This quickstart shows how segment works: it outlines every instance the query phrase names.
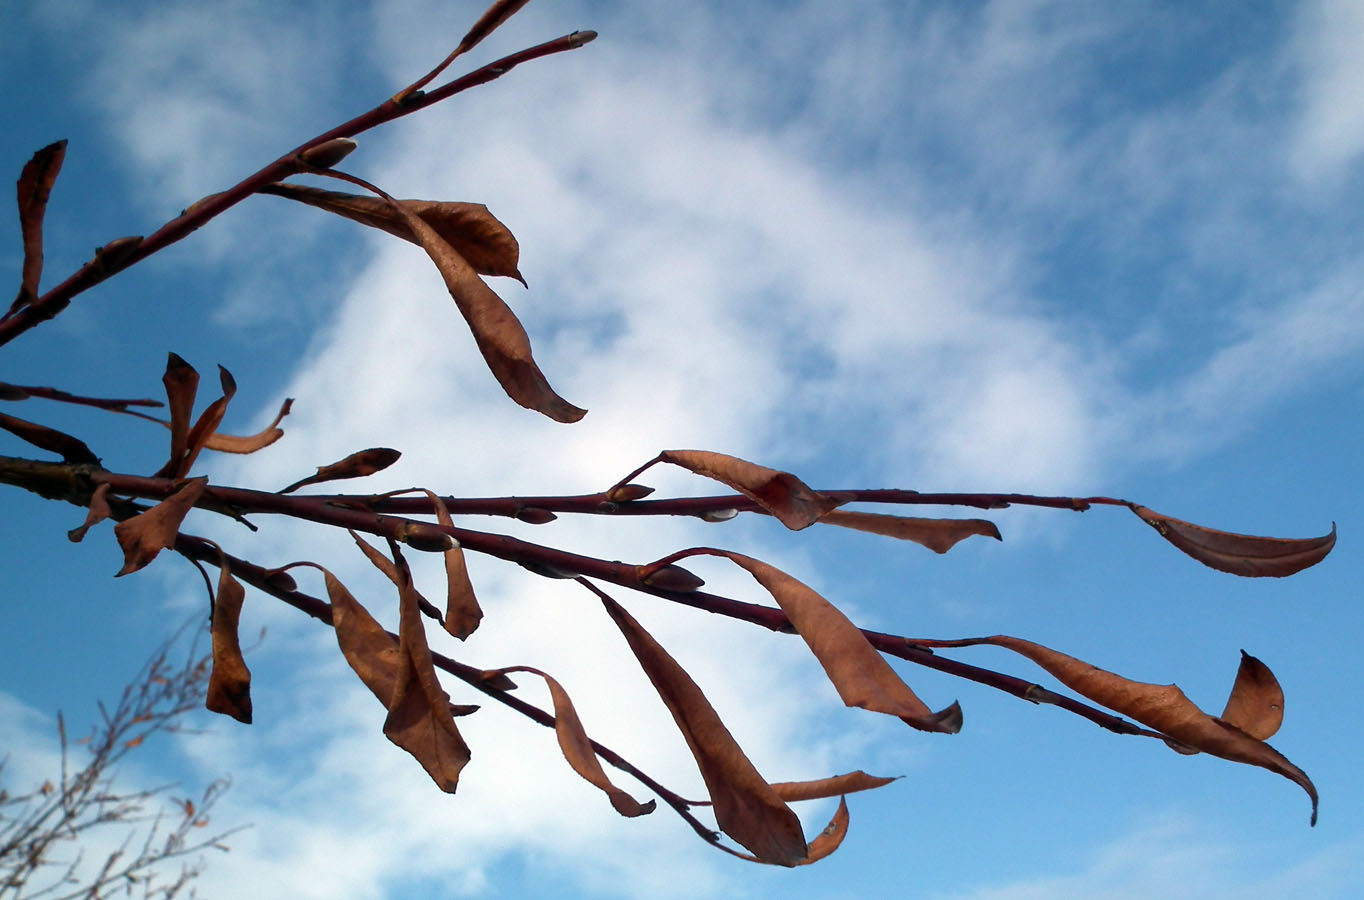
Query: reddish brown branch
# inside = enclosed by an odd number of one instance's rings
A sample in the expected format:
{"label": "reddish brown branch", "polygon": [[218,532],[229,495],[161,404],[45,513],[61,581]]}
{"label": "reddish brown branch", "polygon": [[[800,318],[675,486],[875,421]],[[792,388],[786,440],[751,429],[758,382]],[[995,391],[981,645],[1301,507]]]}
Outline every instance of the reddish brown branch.
{"label": "reddish brown branch", "polygon": [[61,312],[75,296],[183,238],[265,186],[302,171],[300,156],[312,148],[338,138],[354,136],[437,103],[458,93],[494,80],[520,64],[545,56],[578,48],[596,36],[594,32],[576,32],[499,59],[421,96],[410,96],[401,103],[390,100],[298,146],[223,192],[206,197],[141,240],[132,250],[113,259],[99,254],[62,282],[26,306],[0,319],[0,345],[4,345],[26,331]]}

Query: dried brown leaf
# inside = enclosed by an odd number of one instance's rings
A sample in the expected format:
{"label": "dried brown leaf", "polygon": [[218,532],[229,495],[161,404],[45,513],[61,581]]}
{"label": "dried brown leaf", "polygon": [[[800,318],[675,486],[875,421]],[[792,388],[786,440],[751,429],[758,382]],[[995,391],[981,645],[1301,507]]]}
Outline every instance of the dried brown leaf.
{"label": "dried brown leaf", "polygon": [[1270,669],[1262,661],[1242,651],[1242,656],[1235,681],[1227,703],[1220,718],[1259,740],[1266,740],[1278,731],[1282,723],[1284,712],[1284,697],[1281,687]]}
{"label": "dried brown leaf", "polygon": [[59,454],[65,463],[96,466],[100,465],[100,460],[86,444],[75,437],[55,429],[5,414],[0,412],[0,428],[9,431],[34,446]]}
{"label": "dried brown leaf", "polygon": [[188,473],[208,440],[222,422],[228,404],[237,391],[235,381],[228,370],[219,365],[220,381],[222,396],[206,407],[187,436],[185,457],[172,477],[180,477]]}
{"label": "dried brown leaf", "polygon": [[176,477],[187,451],[191,417],[200,377],[196,370],[182,358],[173,352],[169,353],[163,380],[167,394],[170,417],[169,428],[171,432],[171,449],[167,463],[156,473],[157,477]]}
{"label": "dried brown leaf", "polygon": [[[447,632],[462,641],[475,631],[481,621],[483,614],[472,587],[462,549],[458,542],[452,541],[452,545],[443,552],[447,577],[447,608],[442,621]],[[440,526],[453,527],[453,521],[443,500],[430,490],[424,491],[432,501]]]}
{"label": "dried brown leaf", "polygon": [[250,695],[250,673],[241,650],[238,631],[245,590],[231,573],[225,556],[220,557],[220,577],[211,620],[212,664],[205,705],[211,711],[227,715],[245,724],[252,723],[252,703]]}
{"label": "dried brown leaf", "polygon": [[504,673],[521,671],[539,675],[544,679],[550,692],[554,708],[556,734],[564,757],[573,769],[585,780],[604,792],[617,812],[626,817],[636,817],[652,812],[657,805],[654,800],[641,804],[625,791],[615,786],[606,775],[569,697],[559,682],[541,670],[526,666],[513,666],[498,671]]}
{"label": "dried brown leaf", "polygon": [[807,848],[799,820],[752,765],[692,678],[623,608],[608,596],[594,588],[676,722],[694,756],[710,796],[719,828],[754,854],[760,861],[789,866],[797,865],[807,860]]}
{"label": "dried brown leaf", "polygon": [[[1097,703],[1133,719],[1168,736],[1186,747],[1226,759],[1262,767],[1288,778],[1304,789],[1312,801],[1311,823],[1316,823],[1318,794],[1308,775],[1273,748],[1232,722],[1207,715],[1174,684],[1164,685],[1137,682],[1096,667],[1086,662],[1024,639],[1000,635],[957,643],[988,644],[1004,647],[1028,657],[1070,688]],[[1258,721],[1253,715],[1248,721],[1255,726]]]}
{"label": "dried brown leaf", "polygon": [[243,454],[252,453],[272,444],[284,435],[283,430],[278,427],[283,418],[291,411],[292,399],[287,397],[276,416],[270,425],[253,435],[239,436],[217,432],[210,435],[203,444],[204,448],[220,452]]}
{"label": "dried brown leaf", "polygon": [[383,729],[386,736],[417,759],[441,790],[452,793],[456,790],[460,773],[470,758],[470,751],[459,732],[450,710],[450,699],[438,681],[422,621],[418,596],[412,585],[410,572],[397,546],[391,544],[395,565],[402,579],[399,588],[400,605],[399,660],[396,683]]}
{"label": "dried brown leaf", "polygon": [[660,453],[660,459],[721,482],[752,499],[792,530],[800,530],[814,523],[845,501],[812,490],[793,474],[768,468],[733,456],[709,451],[687,450],[671,450]]}
{"label": "dried brown leaf", "polygon": [[289,493],[303,486],[331,481],[364,477],[386,469],[397,461],[401,456],[400,451],[391,448],[375,447],[353,453],[344,458],[333,463],[318,467],[316,473],[301,479],[282,489],[277,493],[284,494]]}
{"label": "dried brown leaf", "polygon": [[38,295],[43,265],[43,221],[51,190],[59,173],[64,157],[67,141],[62,139],[41,149],[24,165],[17,183],[17,197],[24,252],[20,290],[10,309],[13,313],[32,302]]}
{"label": "dried brown leaf", "polygon": [[124,553],[124,566],[116,575],[121,576],[141,569],[153,560],[160,551],[173,545],[181,523],[203,493],[208,483],[206,476],[187,480],[182,486],[151,509],[118,523],[115,527],[115,535]]}
{"label": "dried brown leaf", "polygon": [[331,606],[334,631],[340,648],[349,665],[384,706],[388,707],[394,693],[400,661],[399,644],[328,570],[322,569]]}
{"label": "dried brown leaf", "polygon": [[78,542],[82,541],[89,529],[112,515],[107,499],[110,488],[107,483],[101,483],[93,491],[86,518],[82,525],[68,532],[69,541]]}
{"label": "dried brown leaf", "polygon": [[940,519],[909,517],[854,511],[835,510],[825,514],[819,522],[914,542],[942,555],[959,542],[973,535],[980,535],[1003,540],[994,523],[981,519]]}
{"label": "dried brown leaf", "polygon": [[394,201],[389,207],[399,211],[440,272],[454,301],[468,324],[490,370],[509,396],[520,405],[539,412],[556,421],[567,423],[576,422],[587,412],[567,402],[554,391],[533,359],[529,338],[516,316],[506,304],[482,279],[461,255],[419,216]]}
{"label": "dried brown leaf", "polygon": [[806,864],[812,864],[832,854],[841,844],[846,836],[850,823],[850,817],[845,798],[841,797],[839,805],[831,821],[826,827],[808,846]]}
{"label": "dried brown leaf", "polygon": [[733,552],[704,548],[688,552],[723,556],[746,570],[771,594],[818,660],[846,705],[897,716],[915,729],[943,733],[955,733],[961,729],[962,715],[956,702],[935,713],[905,683],[850,619],[817,592],[795,578],[764,562]]}
{"label": "dried brown leaf", "polygon": [[773,783],[772,787],[782,799],[788,803],[844,795],[850,793],[873,789],[892,783],[898,778],[873,776],[860,770],[849,773],[811,781]]}
{"label": "dried brown leaf", "polygon": [[[511,231],[482,204],[448,201],[409,200],[394,201],[418,216],[449,244],[481,275],[511,277],[526,284],[519,270],[519,244]],[[261,188],[261,192],[289,198],[385,231],[417,245],[423,246],[405,219],[382,198],[290,184],[278,183]]]}
{"label": "dried brown leaf", "polygon": [[1157,513],[1145,507],[1133,504],[1132,511],[1158,531],[1165,539],[1188,555],[1211,568],[1247,577],[1285,577],[1316,564],[1326,557],[1335,544],[1336,532],[1334,524],[1330,533],[1321,537],[1305,539],[1285,539],[1253,536],[1215,530]]}

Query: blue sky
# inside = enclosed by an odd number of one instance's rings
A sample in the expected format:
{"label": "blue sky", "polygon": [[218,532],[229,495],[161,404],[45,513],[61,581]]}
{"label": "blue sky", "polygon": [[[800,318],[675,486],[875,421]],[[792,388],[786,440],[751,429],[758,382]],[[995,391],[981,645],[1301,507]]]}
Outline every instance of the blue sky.
{"label": "blue sky", "polygon": [[[222,362],[241,385],[226,428],[254,431],[287,395],[297,398],[284,440],[255,457],[205,461],[214,481],[273,489],[353,450],[385,443],[405,456],[374,489],[421,484],[460,495],[597,491],[664,447],[712,448],[794,471],[816,486],[1109,494],[1217,528],[1304,538],[1339,525],[1340,545],[1323,564],[1291,579],[1238,580],[1186,560],[1123,510],[999,512],[1005,542],[969,541],[945,556],[861,534],[787,533],[771,521],[488,523],[488,527],[608,558],[645,561],[692,544],[718,544],[782,565],[869,627],[925,637],[1020,634],[1139,680],[1176,683],[1210,712],[1221,710],[1242,647],[1272,666],[1287,692],[1287,721],[1271,743],[1315,778],[1323,803],[1315,830],[1300,790],[1267,772],[1108,733],[1068,715],[905,666],[901,671],[932,707],[961,700],[966,727],[948,738],[845,709],[798,641],[620,596],[696,676],[765,776],[782,781],[862,768],[902,780],[851,800],[850,837],[834,857],[804,871],[747,867],[708,849],[668,813],[624,821],[562,764],[549,732],[491,708],[467,721],[474,759],[453,799],[381,736],[382,710],[341,663],[329,633],[261,595],[248,595],[243,633],[269,632],[254,654],[256,725],[203,716],[203,733],[160,746],[130,778],[235,776],[218,821],[254,823],[203,877],[209,897],[257,879],[292,897],[867,896],[889,888],[937,900],[1055,897],[1356,897],[1364,888],[1364,781],[1359,777],[1360,467],[1364,389],[1364,110],[1360,4],[863,3],[859,5],[532,3],[472,55],[472,64],[578,28],[599,30],[598,41],[365,137],[344,166],[398,196],[482,201],[518,235],[529,290],[500,279],[556,389],[591,413],[564,427],[513,406],[490,378],[434,271],[415,248],[264,196],[78,300],[59,318],[4,348],[0,379],[107,395],[155,395],[168,349],[207,372]],[[388,96],[448,51],[480,9],[435,2],[104,4],[74,0],[0,11],[4,163],[14,174],[40,145],[71,139],[48,215],[48,285],[118,235],[144,233],[283,150]],[[74,718],[117,688],[163,632],[204,605],[197,574],[173,558],[114,582],[120,556],[107,528],[72,546],[63,537],[81,513],[6,491],[1,519],[8,600],[0,642],[1,742],[35,766],[49,750],[55,709]],[[683,746],[616,635],[581,591],[477,558],[470,565],[488,620],[456,655],[480,666],[539,665],[564,682],[590,731],[684,794],[701,791]],[[252,536],[206,517],[188,526],[263,564],[316,558],[391,621],[390,595],[344,537],[279,522]],[[12,411],[80,434],[113,469],[150,473],[165,456],[160,428],[30,401]],[[718,592],[759,601],[750,581],[715,562],[695,566]],[[956,656],[1050,684],[1028,661],[979,647]],[[0,223],[0,262],[16,279],[22,257],[13,214]],[[649,473],[656,488],[706,494],[710,487],[676,473]],[[821,828],[832,807],[813,805],[806,832]],[[417,571],[438,594],[439,568]]]}

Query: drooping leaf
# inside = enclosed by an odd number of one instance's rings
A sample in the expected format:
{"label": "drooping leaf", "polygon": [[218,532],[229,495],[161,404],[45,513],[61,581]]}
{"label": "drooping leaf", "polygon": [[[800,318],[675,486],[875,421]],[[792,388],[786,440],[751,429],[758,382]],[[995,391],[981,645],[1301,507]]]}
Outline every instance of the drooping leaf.
{"label": "drooping leaf", "polygon": [[318,467],[316,473],[301,479],[282,489],[277,493],[286,494],[304,486],[330,481],[363,477],[382,471],[396,462],[401,456],[400,451],[391,448],[377,447],[355,452],[336,462]]}
{"label": "drooping leaf", "polygon": [[719,828],[754,854],[760,861],[788,866],[798,865],[807,859],[807,848],[799,820],[749,761],[698,686],[685,671],[634,618],[608,596],[584,581],[600,598],[678,726],[694,756],[709,793]]}
{"label": "drooping leaf", "polygon": [[167,394],[170,417],[171,447],[168,462],[155,474],[159,477],[173,477],[183,461],[188,445],[190,422],[200,377],[196,370],[182,358],[173,352],[169,354],[163,381]]}
{"label": "drooping leaf", "polygon": [[1282,723],[1284,712],[1284,696],[1278,681],[1270,669],[1261,660],[1242,651],[1242,656],[1235,681],[1227,703],[1220,718],[1259,740],[1266,740],[1278,731]]}
{"label": "drooping leaf", "polygon": [[529,0],[495,0],[464,36],[457,48],[456,54],[461,54],[470,50],[526,4]]}
{"label": "drooping leaf", "polygon": [[708,548],[698,548],[678,555],[704,554],[725,557],[746,570],[769,592],[820,663],[845,705],[896,716],[912,727],[929,732],[956,733],[961,729],[962,713],[956,701],[937,713],[930,709],[896,673],[851,620],[826,599],[805,584],[767,563],[733,552]]}
{"label": "drooping leaf", "polygon": [[[483,614],[472,587],[462,549],[458,542],[452,541],[452,545],[443,552],[447,576],[447,605],[443,623],[447,632],[458,639],[465,640],[476,629],[481,621]],[[443,500],[432,491],[424,491],[432,501],[440,524],[447,527],[453,526],[453,521]]]}
{"label": "drooping leaf", "polygon": [[[998,635],[952,642],[935,642],[934,645],[964,646],[978,644],[1001,646],[1028,657],[1067,686],[1096,703],[1129,717],[1173,739],[1186,748],[1234,761],[1262,767],[1288,778],[1304,789],[1312,803],[1311,824],[1316,822],[1318,797],[1316,789],[1309,777],[1270,745],[1248,733],[1235,723],[1203,713],[1175,684],[1162,685],[1133,681],[1041,645],[1020,638]],[[1257,720],[1252,716],[1247,720],[1258,728]]]}
{"label": "drooping leaf", "polygon": [[59,454],[65,463],[96,466],[100,465],[100,460],[86,444],[75,437],[55,429],[2,413],[0,413],[0,427],[14,434],[29,443],[42,449]]}
{"label": "drooping leaf", "polygon": [[1305,539],[1285,539],[1245,535],[1211,529],[1157,513],[1143,506],[1131,504],[1132,511],[1150,525],[1168,541],[1188,555],[1211,568],[1247,577],[1285,577],[1316,564],[1326,557],[1335,544],[1336,532],[1334,524],[1330,533],[1321,537]]}
{"label": "drooping leaf", "polygon": [[529,339],[522,325],[508,306],[483,280],[459,253],[419,216],[395,202],[389,205],[401,214],[440,272],[454,301],[468,324],[490,370],[509,396],[520,405],[539,412],[556,421],[567,423],[577,422],[587,411],[567,402],[553,390],[533,358]]}
{"label": "drooping leaf", "polygon": [[245,590],[231,573],[226,558],[223,554],[220,558],[220,576],[211,619],[212,664],[205,705],[211,711],[227,715],[245,724],[252,723],[252,703],[250,693],[250,673],[241,650],[238,631]]}
{"label": "drooping leaf", "polygon": [[[447,201],[409,200],[394,201],[418,216],[449,244],[481,275],[512,277],[526,284],[519,270],[519,244],[511,231],[482,204]],[[277,183],[262,188],[261,192],[289,198],[385,231],[419,246],[423,245],[403,216],[397,213],[383,199],[366,195],[332,191],[300,185]]]}
{"label": "drooping leaf", "polygon": [[660,459],[721,482],[738,491],[756,502],[790,529],[799,530],[809,526],[845,501],[812,490],[793,474],[768,468],[733,456],[709,451],[687,450],[670,450],[660,453]]}
{"label": "drooping leaf", "polygon": [[334,632],[343,655],[353,670],[387,709],[394,694],[400,660],[399,645],[361,604],[356,600],[346,587],[327,570],[319,568],[323,573],[331,606]]}
{"label": "drooping leaf", "polygon": [[24,165],[17,183],[17,197],[24,252],[20,290],[9,311],[12,313],[31,303],[38,295],[43,265],[43,221],[51,190],[59,173],[68,141],[60,140],[41,149]]}
{"label": "drooping leaf", "polygon": [[542,676],[550,692],[554,708],[556,735],[563,754],[570,766],[586,781],[603,791],[616,811],[625,817],[636,817],[652,812],[657,805],[654,800],[641,804],[626,792],[613,784],[606,775],[598,759],[587,734],[568,695],[559,682],[541,670],[526,666],[513,666],[498,671],[499,673],[526,672]]}
{"label": "drooping leaf", "polygon": [[81,542],[90,528],[111,516],[112,512],[107,500],[110,489],[108,483],[101,483],[93,491],[86,518],[82,524],[68,532],[68,539],[75,544]]}
{"label": "drooping leaf", "polygon": [[819,523],[834,525],[914,542],[942,555],[959,542],[973,535],[979,535],[1003,540],[994,523],[984,519],[940,519],[908,517],[855,511],[833,510],[819,519]]}
{"label": "drooping leaf", "polygon": [[470,751],[459,732],[450,710],[450,699],[439,682],[427,642],[416,592],[412,585],[410,572],[396,544],[391,544],[395,564],[403,580],[399,587],[400,609],[399,662],[396,682],[383,729],[386,736],[417,759],[441,790],[452,793],[457,789],[459,773],[470,759]]}
{"label": "drooping leaf", "polygon": [[160,551],[173,545],[181,523],[203,493],[208,483],[207,477],[188,479],[182,486],[151,509],[118,523],[115,527],[115,535],[124,553],[124,567],[115,575],[122,576],[141,569],[153,560]]}
{"label": "drooping leaf", "polygon": [[845,795],[850,793],[873,789],[892,783],[898,778],[873,776],[860,770],[813,781],[772,783],[772,788],[787,803]]}
{"label": "drooping leaf", "polygon": [[406,577],[395,563],[353,531],[348,532],[359,548],[374,566],[386,575],[401,592],[407,587],[417,599],[419,609],[436,618],[441,617],[437,609],[412,586],[410,577]]}

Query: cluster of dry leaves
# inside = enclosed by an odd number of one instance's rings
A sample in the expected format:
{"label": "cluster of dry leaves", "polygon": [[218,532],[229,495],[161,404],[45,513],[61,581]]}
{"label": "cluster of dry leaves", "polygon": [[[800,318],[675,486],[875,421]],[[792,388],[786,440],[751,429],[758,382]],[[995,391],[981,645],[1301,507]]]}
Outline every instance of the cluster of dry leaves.
{"label": "cluster of dry leaves", "polygon": [[[168,421],[137,411],[157,401],[84,398],[54,388],[0,384],[0,400],[39,398],[98,407],[159,422],[170,431],[170,457],[150,478],[109,472],[83,441],[42,425],[0,414],[0,427],[62,458],[61,463],[5,459],[0,478],[89,508],[86,521],[69,535],[77,541],[102,519],[113,518],[127,574],[145,567],[165,548],[219,568],[211,622],[213,665],[206,706],[247,724],[252,720],[250,677],[237,634],[246,582],[332,625],[342,655],[386,710],[383,732],[421,765],[441,790],[454,793],[471,754],[456,721],[478,707],[452,703],[438,670],[554,729],[567,763],[626,817],[651,813],[657,801],[642,802],[609,780],[602,760],[638,779],[714,845],[753,861],[790,866],[810,863],[836,850],[849,827],[848,807],[842,799],[829,827],[808,841],[789,803],[881,787],[894,780],[857,772],[798,783],[768,783],[741,749],[693,679],[599,583],[610,583],[797,634],[803,639],[846,705],[897,717],[915,730],[951,734],[963,727],[958,703],[934,711],[885,660],[890,652],[1040,702],[1056,703],[1123,733],[1158,737],[1179,753],[1205,753],[1265,768],[1291,779],[1309,794],[1315,823],[1317,792],[1306,774],[1265,742],[1282,723],[1283,693],[1269,668],[1244,652],[1229,700],[1218,717],[1204,712],[1175,686],[1137,682],[1019,637],[1001,635],[957,640],[913,639],[864,631],[815,590],[769,564],[730,550],[693,547],[641,566],[595,559],[454,524],[453,514],[490,512],[544,524],[561,514],[692,515],[719,522],[744,512],[773,516],[791,530],[830,524],[914,542],[941,554],[972,535],[1001,538],[995,523],[981,518],[918,518],[843,508],[864,502],[947,503],[988,508],[1020,503],[1084,510],[1093,505],[1125,505],[1172,544],[1206,566],[1244,576],[1287,576],[1325,558],[1336,535],[1298,541],[1210,530],[1113,497],[1043,498],[1020,495],[923,495],[912,492],[814,490],[794,475],[716,452],[667,450],[602,492],[566,497],[466,500],[424,491],[389,494],[298,495],[302,487],[373,475],[400,455],[387,447],[362,450],[272,493],[217,486],[190,474],[203,449],[249,454],[279,440],[288,402],[268,429],[244,438],[219,431],[236,383],[220,369],[221,395],[193,416],[200,377],[188,363],[171,353],[164,377]],[[355,147],[354,133],[455,91],[421,89],[526,2],[495,2],[446,61],[370,114],[321,136],[228,191],[204,199],[152,237],[113,241],[70,280],[41,295],[43,210],[61,165],[64,142],[40,150],[20,175],[18,195],[25,249],[21,291],[0,324],[0,343],[61,309],[77,291],[139,259],[247,196],[270,193],[392,233],[423,248],[438,270],[495,378],[514,401],[560,422],[575,422],[586,413],[556,394],[534,360],[526,330],[482,276],[519,277],[517,239],[483,205],[398,199],[336,167]],[[465,549],[512,561],[542,576],[575,579],[598,597],[690,747],[709,799],[687,801],[589,737],[562,683],[529,665],[483,671],[431,649],[425,619],[462,642],[473,636],[483,616],[466,567]],[[248,521],[250,514],[289,515],[348,530],[361,551],[394,585],[399,610],[399,633],[387,632],[334,574],[313,561],[261,568],[181,529],[192,508]],[[931,651],[982,644],[1003,647],[1030,659],[1084,701],[1068,698],[1022,679],[952,660]],[[722,557],[748,572],[776,606],[746,604],[700,591],[703,581],[677,563],[699,555]],[[632,480],[659,462],[671,464],[729,487],[733,494],[706,498],[650,499],[653,490]],[[447,578],[444,610],[427,600],[415,585],[403,548],[443,554]],[[515,698],[514,672],[540,676],[549,689],[552,713]],[[308,566],[322,572],[327,600],[301,593],[289,569]],[[366,192],[342,193],[283,181],[297,173],[340,179]],[[514,62],[582,45],[593,36],[585,31],[508,58]],[[709,805],[718,828],[747,852],[730,848],[690,810]],[[483,83],[511,66],[503,60],[501,72],[480,70],[450,85]],[[382,537],[383,549],[361,537]]]}

